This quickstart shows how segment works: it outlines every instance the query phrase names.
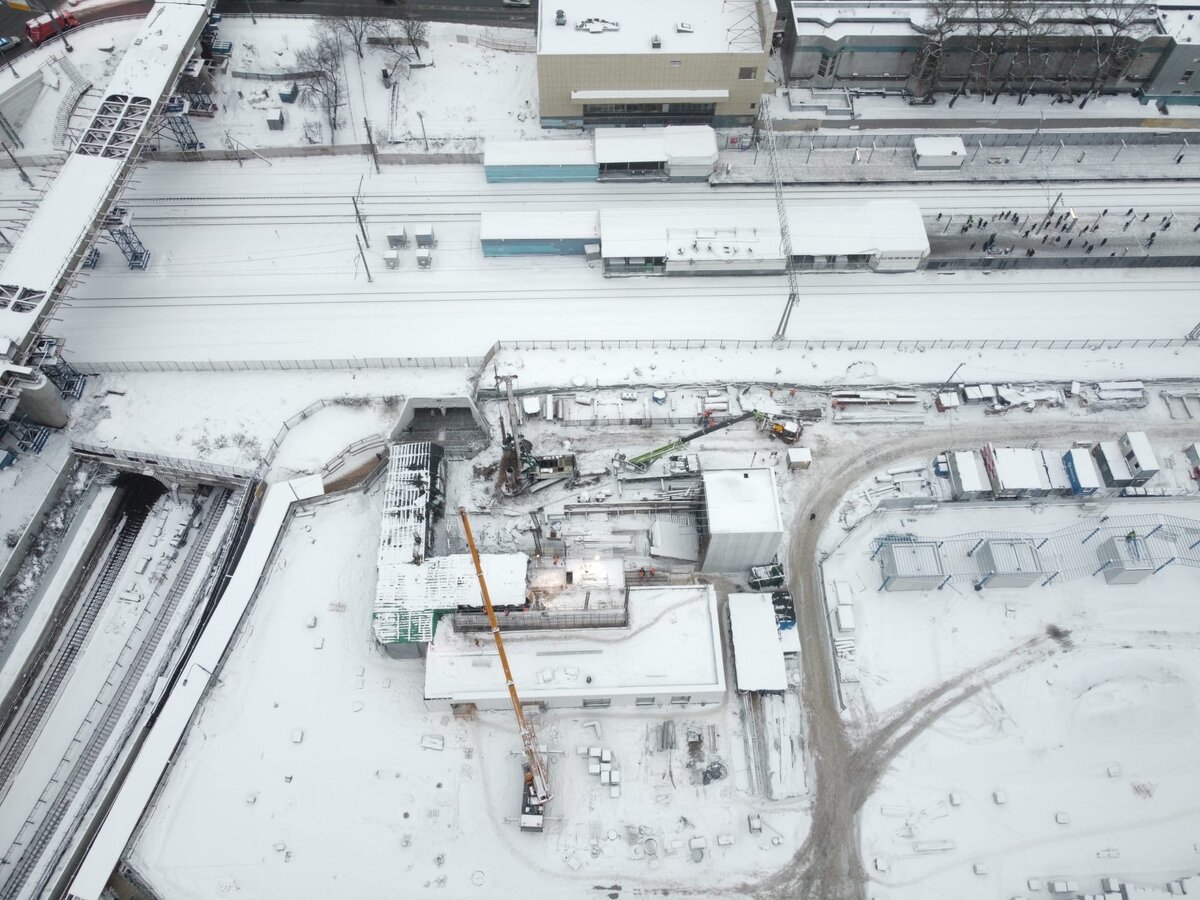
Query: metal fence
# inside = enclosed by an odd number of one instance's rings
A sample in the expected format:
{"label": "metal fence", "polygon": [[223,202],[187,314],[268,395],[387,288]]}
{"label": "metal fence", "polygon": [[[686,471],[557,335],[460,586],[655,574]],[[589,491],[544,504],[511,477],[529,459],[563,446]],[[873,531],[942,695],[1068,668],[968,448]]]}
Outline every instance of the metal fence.
{"label": "metal fence", "polygon": [[212,477],[227,481],[243,482],[254,477],[254,470],[223,464],[113,448],[73,441],[71,445],[76,455],[94,459],[104,464],[124,463],[130,466],[166,469],[185,474]]}
{"label": "metal fence", "polygon": [[244,79],[264,81],[293,81],[311,79],[320,73],[314,70],[309,70],[290,72],[265,73],[231,70],[230,74],[234,77]]}
{"label": "metal fence", "polygon": [[[980,147],[991,148],[1058,147],[1108,147],[1135,146],[1166,147],[1173,152],[1185,148],[1185,140],[1192,135],[1169,132],[1146,132],[1138,130],[1098,131],[974,131],[964,132],[954,131],[951,122],[941,129],[961,138],[967,150]],[[776,137],[778,149],[796,150],[867,149],[911,149],[918,134],[894,131],[874,133],[849,132],[801,133],[777,130]],[[718,136],[723,149],[753,150],[755,143],[744,134],[722,133]],[[786,119],[775,126],[787,124]],[[1029,128],[1036,128],[1036,121]]]}
{"label": "metal fence", "polygon": [[71,360],[72,365],[82,372],[89,374],[121,373],[196,372],[299,371],[333,371],[398,368],[477,368],[481,363],[483,357],[453,356],[449,357],[367,357],[340,359],[270,360],[108,361],[99,362],[79,360]]}
{"label": "metal fence", "polygon": [[1019,349],[1080,350],[1184,347],[1189,345],[1200,346],[1200,342],[1184,338],[1090,338],[1086,339],[924,339],[902,340],[769,340],[684,339],[608,340],[563,340],[499,341],[495,346],[498,351],[655,349],[682,350],[746,350],[771,349],[811,351],[816,350],[886,350],[909,351],[946,350],[1015,350]]}

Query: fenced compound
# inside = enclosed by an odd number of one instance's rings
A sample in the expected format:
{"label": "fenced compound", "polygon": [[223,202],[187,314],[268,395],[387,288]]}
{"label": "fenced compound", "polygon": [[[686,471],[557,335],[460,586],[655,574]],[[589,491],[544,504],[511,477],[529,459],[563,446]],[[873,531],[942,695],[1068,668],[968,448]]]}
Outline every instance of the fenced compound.
{"label": "fenced compound", "polygon": [[999,573],[989,571],[978,555],[989,542],[1027,544],[1035,550],[1039,564],[1035,583],[1044,586],[1061,581],[1092,577],[1114,567],[1114,561],[1103,559],[1099,549],[1112,540],[1119,546],[1136,545],[1139,566],[1153,575],[1172,563],[1200,569],[1200,520],[1165,514],[1135,514],[1086,519],[1049,533],[1024,533],[995,531],[973,532],[944,537],[931,537],[902,534],[883,535],[872,541],[872,559],[888,546],[909,544],[934,545],[939,556],[945,584],[958,583],[986,587],[989,578]]}

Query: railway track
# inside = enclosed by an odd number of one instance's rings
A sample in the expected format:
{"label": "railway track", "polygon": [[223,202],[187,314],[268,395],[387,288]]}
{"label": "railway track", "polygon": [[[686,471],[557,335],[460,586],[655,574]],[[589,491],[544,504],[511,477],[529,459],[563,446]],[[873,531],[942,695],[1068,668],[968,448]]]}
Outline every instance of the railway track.
{"label": "railway track", "polygon": [[[75,736],[71,746],[81,745],[82,749],[62,781],[52,780],[46,791],[56,790],[46,804],[40,820],[0,890],[0,900],[12,900],[21,895],[30,876],[40,862],[65,816],[88,778],[124,715],[130,701],[192,581],[227,506],[230,494],[225,490],[209,506],[203,528],[192,544],[182,565],[129,660],[123,663],[119,656],[104,686],[115,685],[111,697],[104,701],[103,689]],[[42,874],[31,896],[40,896],[66,846],[54,859],[41,866]],[[107,771],[93,784],[93,791],[99,791]],[[136,716],[127,727],[127,733],[137,720]],[[151,614],[144,610],[143,618]]]}
{"label": "railway track", "polygon": [[126,561],[152,505],[161,490],[155,491],[151,485],[139,483],[125,500],[125,514],[105,555],[98,575],[87,588],[82,580],[70,605],[74,606],[83,590],[87,592],[75,616],[68,624],[65,634],[33,687],[30,702],[21,704],[13,719],[14,729],[6,729],[6,737],[0,751],[0,801],[7,794],[14,771],[24,759],[31,741],[40,728],[44,717],[58,696],[61,687]]}

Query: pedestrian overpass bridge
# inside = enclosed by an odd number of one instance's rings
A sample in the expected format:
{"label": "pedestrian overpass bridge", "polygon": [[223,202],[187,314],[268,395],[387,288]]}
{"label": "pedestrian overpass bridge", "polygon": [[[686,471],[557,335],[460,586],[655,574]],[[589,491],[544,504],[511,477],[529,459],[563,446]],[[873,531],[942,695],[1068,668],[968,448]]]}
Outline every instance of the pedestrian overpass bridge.
{"label": "pedestrian overpass bridge", "polygon": [[124,55],[102,97],[99,107],[0,269],[0,428],[15,414],[23,391],[40,395],[30,412],[34,419],[62,417],[54,386],[37,369],[44,361],[58,359],[56,342],[46,340],[42,331],[83,260],[153,130],[155,116],[161,110],[208,19],[214,0],[157,0]]}

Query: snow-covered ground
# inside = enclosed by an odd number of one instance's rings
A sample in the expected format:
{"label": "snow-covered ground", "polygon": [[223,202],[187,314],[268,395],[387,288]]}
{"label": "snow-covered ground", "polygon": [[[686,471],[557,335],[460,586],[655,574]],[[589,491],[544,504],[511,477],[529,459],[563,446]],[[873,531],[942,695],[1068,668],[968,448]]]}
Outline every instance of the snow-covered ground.
{"label": "snow-covered ground", "polygon": [[[513,138],[536,136],[540,131],[536,105],[536,55],[492,49],[485,42],[529,41],[529,32],[430,22],[427,46],[420,49],[423,67],[399,66],[391,88],[383,82],[381,71],[396,66],[396,55],[382,46],[366,46],[362,60],[347,41],[343,69],[347,101],[341,112],[339,129],[332,142],[323,111],[300,104],[281,103],[278,95],[291,87],[291,80],[266,81],[234,76],[234,72],[276,74],[296,71],[295,53],[312,44],[315,18],[261,18],[256,25],[247,16],[226,16],[220,26],[220,39],[234,43],[229,73],[218,78],[214,100],[222,109],[214,119],[191,117],[198,136],[209,148],[225,148],[225,132],[242,144],[255,148],[305,145],[305,122],[318,126],[322,144],[367,143],[365,119],[371,121],[373,139],[385,150],[393,142],[408,152],[424,152],[426,138],[430,152],[480,152],[483,136]],[[267,113],[276,107],[285,110],[285,127],[277,131],[268,129]],[[174,149],[167,140],[162,149]]]}
{"label": "snow-covered ground", "polygon": [[[845,690],[853,729],[886,723],[938,683],[974,678],[983,688],[937,719],[894,758],[862,814],[863,854],[872,878],[871,896],[894,899],[939,896],[1006,898],[1024,893],[1028,879],[1070,878],[1096,891],[1102,876],[1119,876],[1157,885],[1197,870],[1193,841],[1200,819],[1193,800],[1200,792],[1200,777],[1192,763],[1200,743],[1196,719],[1200,673],[1195,636],[1200,620],[1193,601],[1200,572],[1172,565],[1137,585],[1109,585],[1099,576],[1024,588],[985,588],[981,593],[955,585],[929,592],[880,592],[879,564],[869,559],[874,536],[902,531],[933,539],[978,529],[1044,533],[1085,518],[1161,512],[1183,517],[1200,515],[1200,504],[1105,500],[1085,505],[1070,500],[996,506],[991,504],[944,505],[934,513],[898,512],[870,517],[823,562],[827,591],[836,580],[851,587],[861,685]],[[1051,627],[1070,633],[1060,644],[1046,635]],[[974,677],[969,670],[985,664],[991,668]]]}
{"label": "snow-covered ground", "polygon": [[[458,720],[442,705],[423,702],[424,662],[387,659],[371,638],[370,624],[379,526],[378,496],[353,493],[293,522],[243,631],[135,845],[132,862],[159,889],[181,899],[233,893],[264,897],[384,896],[401,883],[417,895],[438,888],[446,896],[574,897],[592,893],[591,884],[623,884],[626,888],[714,890],[738,897],[737,885],[752,873],[783,864],[806,831],[806,816],[791,803],[772,808],[746,795],[736,704],[701,709],[569,710],[539,715],[539,739],[551,749],[550,772],[556,794],[545,835],[522,834],[514,823],[520,786],[519,745],[509,713],[483,713],[472,719]],[[614,800],[575,753],[577,745],[610,747],[623,770],[624,794]],[[693,783],[683,736],[688,725],[701,729],[706,757],[724,760],[730,775],[709,785]],[[675,751],[656,750],[654,725],[673,719],[680,737]],[[756,836],[747,833],[746,814],[762,812],[766,831]],[[708,847],[699,862],[692,861],[688,840],[703,836]],[[717,843],[722,834],[734,837],[729,846]]]}

